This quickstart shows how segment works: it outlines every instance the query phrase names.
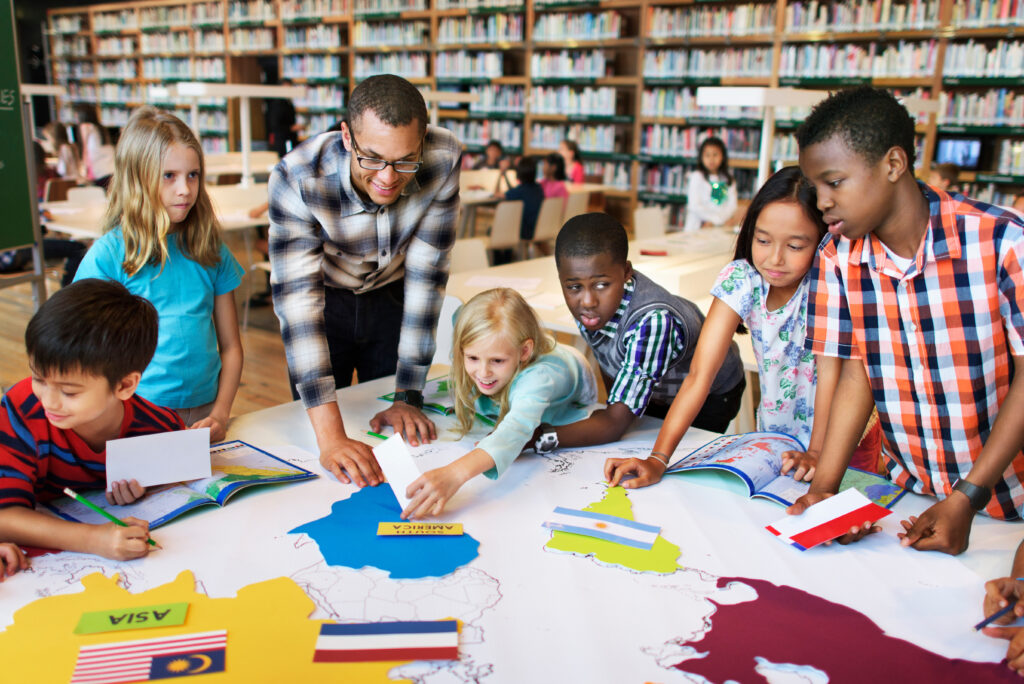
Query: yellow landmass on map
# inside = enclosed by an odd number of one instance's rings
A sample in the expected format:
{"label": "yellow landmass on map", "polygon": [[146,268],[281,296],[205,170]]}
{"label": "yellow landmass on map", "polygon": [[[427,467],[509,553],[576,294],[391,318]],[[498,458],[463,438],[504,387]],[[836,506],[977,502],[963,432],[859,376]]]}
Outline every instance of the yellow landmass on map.
{"label": "yellow landmass on map", "polygon": [[[360,664],[311,662],[320,626],[326,621],[308,619],[315,605],[291,578],[279,578],[243,587],[234,598],[211,598],[196,592],[192,572],[184,571],[172,582],[135,595],[118,586],[117,579],[95,573],[83,579],[84,591],[76,594],[52,596],[37,600],[14,613],[14,623],[0,635],[0,679],[6,682],[68,682],[71,678],[80,646],[224,629],[228,631],[225,672],[198,675],[195,681],[202,684],[224,682],[390,682],[386,672],[404,662]],[[147,606],[173,602],[189,602],[186,624],[180,626],[85,635],[73,633],[83,612]]]}

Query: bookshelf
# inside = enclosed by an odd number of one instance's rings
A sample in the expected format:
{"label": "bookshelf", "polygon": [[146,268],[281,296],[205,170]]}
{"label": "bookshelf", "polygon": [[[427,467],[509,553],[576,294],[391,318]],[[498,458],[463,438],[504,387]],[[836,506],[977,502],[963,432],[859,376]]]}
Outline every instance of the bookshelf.
{"label": "bookshelf", "polygon": [[[242,85],[259,81],[258,60],[277,59],[279,74],[306,88],[295,104],[309,131],[324,130],[344,115],[347,94],[363,77],[386,71],[403,75],[423,89],[474,93],[478,101],[441,107],[440,123],[456,132],[470,153],[478,153],[489,139],[499,139],[510,152],[541,155],[554,151],[563,137],[579,142],[587,175],[613,188],[606,196],[612,211],[627,220],[638,203],[668,204],[674,220],[682,220],[686,173],[695,166],[698,141],[711,132],[726,140],[742,197],[752,195],[761,133],[759,111],[736,106],[697,107],[695,90],[702,85],[794,86],[821,90],[870,83],[909,96],[940,100],[940,114],[918,119],[919,174],[935,159],[937,141],[948,136],[973,136],[984,140],[984,167],[961,176],[968,190],[980,198],[1003,203],[1024,186],[1024,2],[1018,0],[550,0],[145,0],[50,10],[46,30],[53,80],[69,92],[59,103],[62,120],[74,120],[73,106],[94,106],[105,125],[122,125],[132,107],[150,102],[185,115],[191,103],[160,95],[161,86],[186,79]],[[220,152],[238,148],[238,105],[209,97],[200,103],[200,130],[206,150]],[[777,131],[771,145],[776,164],[796,160],[795,130],[807,110],[778,111]]]}

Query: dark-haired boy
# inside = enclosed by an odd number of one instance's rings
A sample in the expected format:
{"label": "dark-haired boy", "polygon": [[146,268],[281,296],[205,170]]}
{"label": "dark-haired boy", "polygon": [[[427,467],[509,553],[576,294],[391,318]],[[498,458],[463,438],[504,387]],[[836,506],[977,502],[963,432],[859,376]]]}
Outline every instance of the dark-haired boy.
{"label": "dark-haired boy", "polygon": [[[35,510],[36,503],[61,496],[64,488],[85,489],[106,487],[105,450],[107,440],[184,429],[182,419],[171,409],[158,407],[134,394],[142,373],[156,349],[158,320],[156,311],[148,301],[129,292],[121,283],[85,278],[58,291],[32,317],[24,334],[32,376],[14,385],[0,401],[0,538],[21,544],[91,553],[121,560],[148,554],[148,522],[126,517],[127,526],[74,523]],[[107,497],[111,503],[127,504],[142,496],[145,490],[134,481],[117,483]]]}
{"label": "dark-haired boy", "polygon": [[[808,350],[842,359],[841,377],[835,395],[840,410],[834,410],[810,493],[789,510],[795,513],[835,492],[873,405],[877,407],[884,435],[883,451],[889,476],[904,488],[941,498],[921,515],[902,522],[902,544],[955,554],[965,551],[974,514],[981,510],[995,518],[1018,519],[1024,509],[1024,421],[1019,420],[1024,404],[1024,279],[1024,223],[1018,214],[931,188],[914,180],[914,123],[904,107],[887,91],[864,88],[838,92],[816,106],[797,133],[801,169],[816,188],[819,206],[833,236],[823,242],[812,271],[806,343]],[[876,529],[866,525],[854,529],[840,541],[850,541]]]}
{"label": "dark-haired boy", "polygon": [[[559,446],[584,446],[617,441],[637,417],[646,414],[663,419],[686,376],[705,317],[692,302],[672,294],[633,269],[628,259],[628,241],[624,227],[605,213],[588,213],[569,219],[556,238],[555,258],[565,302],[599,363],[608,390],[607,407],[594,412],[585,420],[555,428],[544,424],[534,433],[543,453]],[[737,413],[746,382],[737,346],[733,343],[711,386],[710,395],[691,425],[722,433]]]}

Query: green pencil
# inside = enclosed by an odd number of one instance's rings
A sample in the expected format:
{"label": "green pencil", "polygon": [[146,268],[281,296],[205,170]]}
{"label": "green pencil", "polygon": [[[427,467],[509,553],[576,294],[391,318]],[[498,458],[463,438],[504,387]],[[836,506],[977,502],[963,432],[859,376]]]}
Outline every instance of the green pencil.
{"label": "green pencil", "polygon": [[380,434],[376,432],[371,431],[367,431],[367,434],[370,436],[385,440],[389,438],[384,435]]}
{"label": "green pencil", "polygon": [[[63,491],[68,496],[109,520],[109,521],[127,528],[128,524],[114,516],[104,509],[94,504],[71,489],[66,487]],[[147,537],[147,543],[154,546],[158,546],[154,539]]]}

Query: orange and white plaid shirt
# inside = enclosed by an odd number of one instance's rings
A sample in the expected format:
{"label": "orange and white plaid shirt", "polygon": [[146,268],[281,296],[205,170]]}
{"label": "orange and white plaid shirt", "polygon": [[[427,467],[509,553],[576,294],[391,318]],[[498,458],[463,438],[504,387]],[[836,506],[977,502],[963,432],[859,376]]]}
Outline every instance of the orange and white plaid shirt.
{"label": "orange and white plaid shirt", "polygon": [[[966,476],[984,446],[1013,377],[1013,356],[1024,355],[1024,271],[1024,217],[1014,212],[920,185],[930,209],[929,224],[920,250],[904,274],[872,233],[855,241],[829,235],[822,243],[812,269],[806,347],[817,354],[863,360],[884,433],[884,454],[889,475],[898,485],[918,493],[947,497],[958,478]],[[994,518],[1015,519],[1024,516],[1024,454],[1018,453],[997,484],[986,512]]]}

